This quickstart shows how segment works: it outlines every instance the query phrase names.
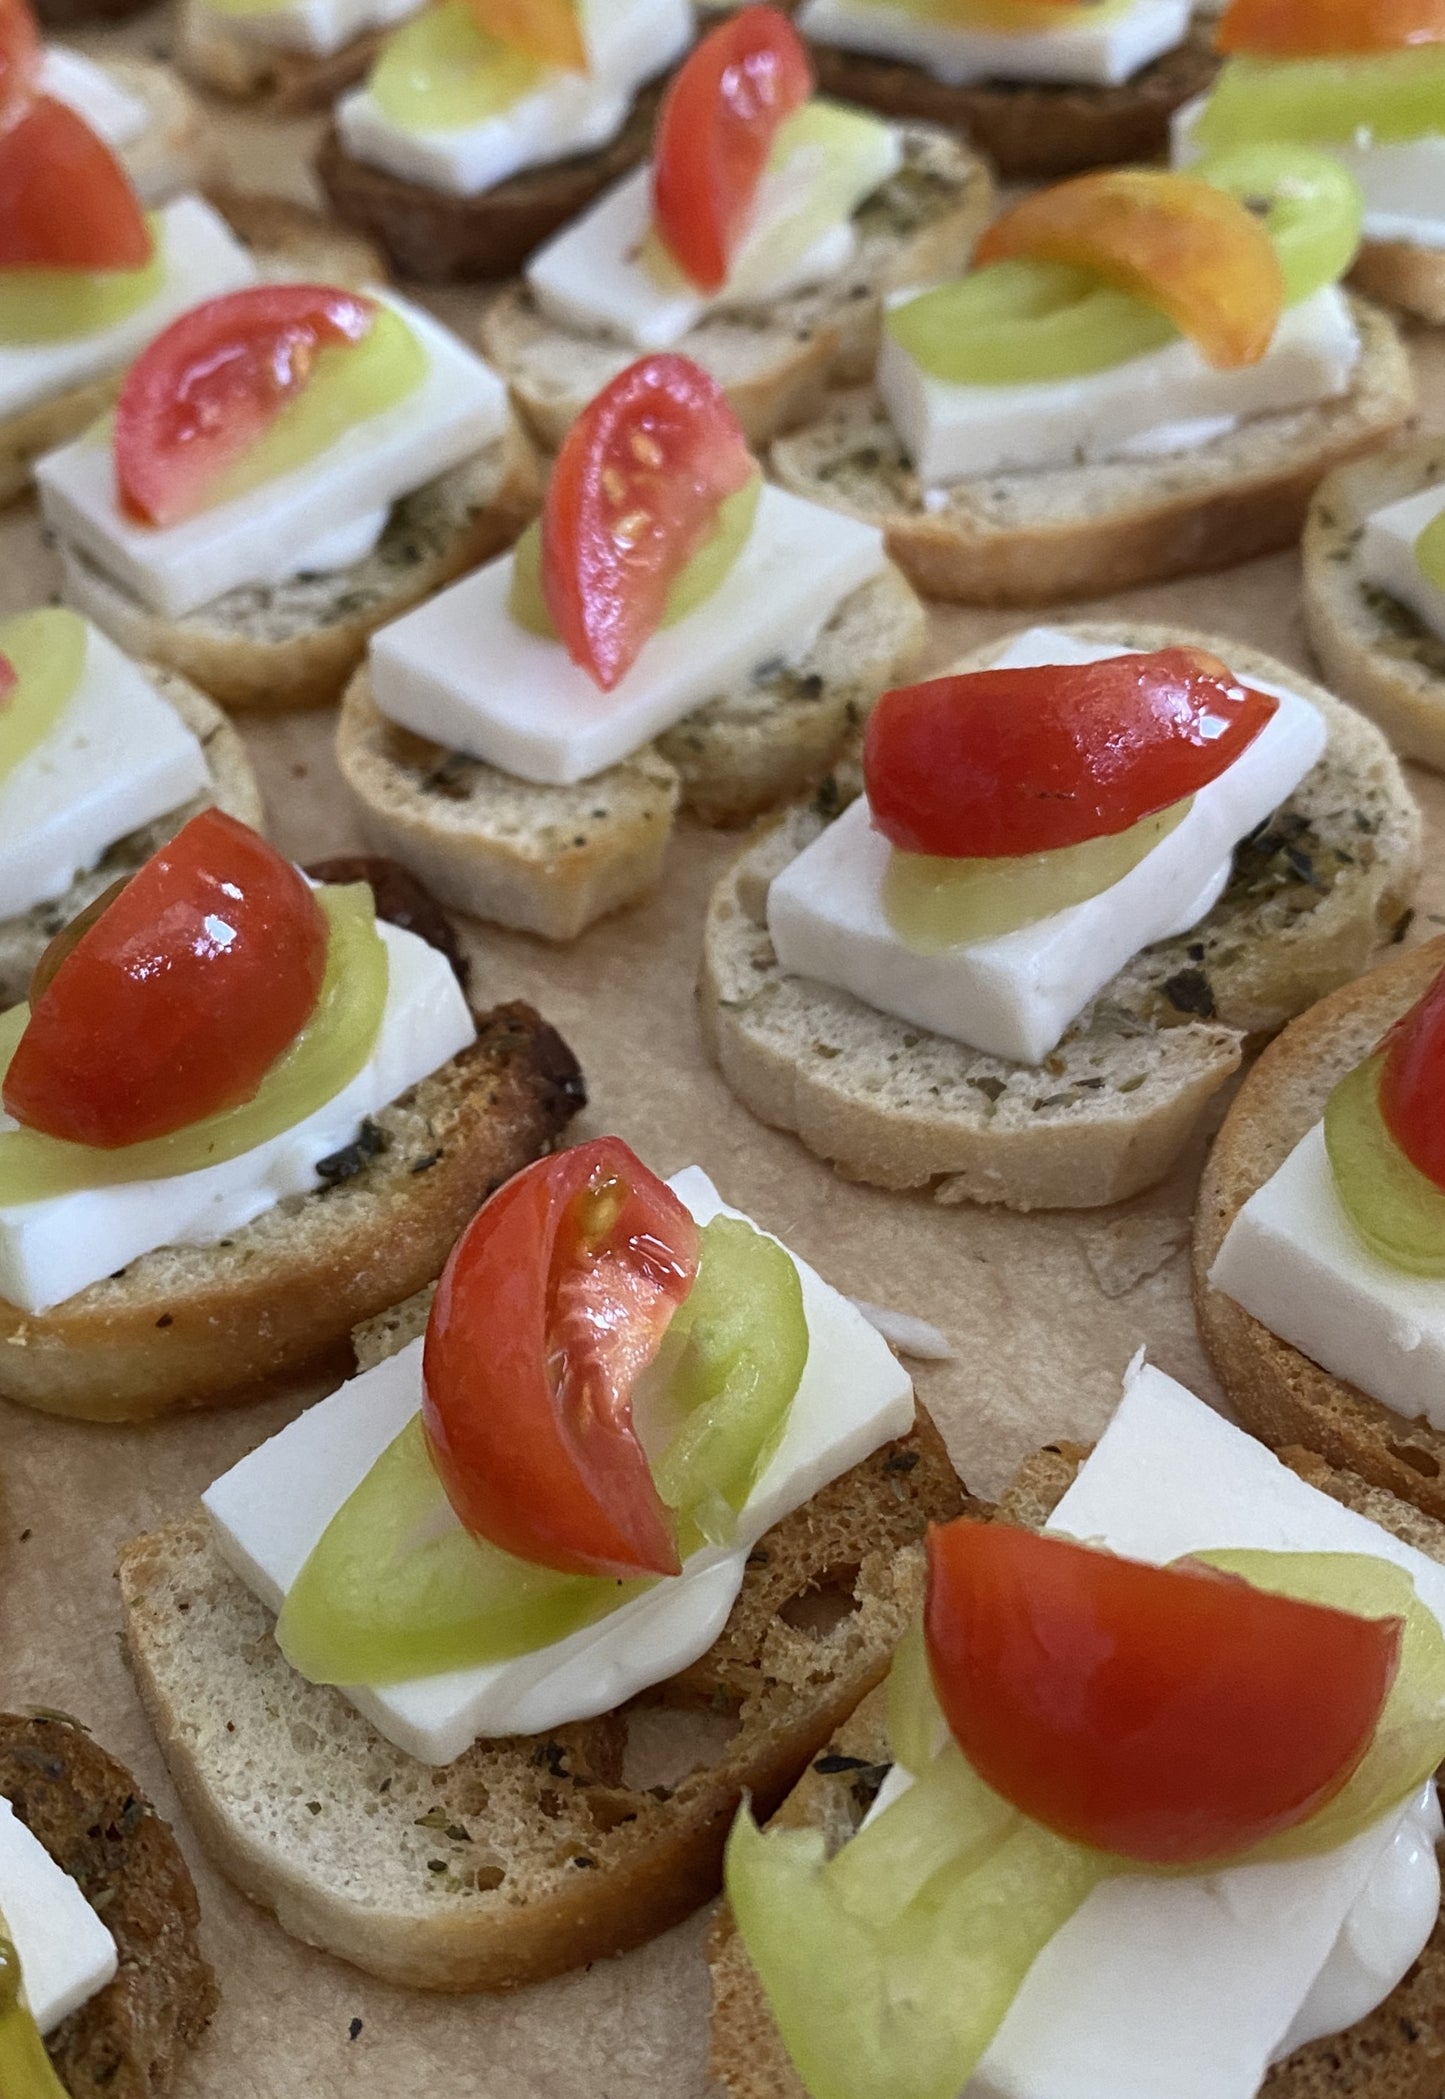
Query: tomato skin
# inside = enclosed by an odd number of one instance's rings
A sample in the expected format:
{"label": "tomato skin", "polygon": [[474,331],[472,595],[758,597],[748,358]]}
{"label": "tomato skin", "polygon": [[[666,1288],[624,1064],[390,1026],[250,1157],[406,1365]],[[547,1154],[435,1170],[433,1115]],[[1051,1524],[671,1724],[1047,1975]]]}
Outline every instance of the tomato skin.
{"label": "tomato skin", "polygon": [[8,128],[32,102],[39,73],[41,50],[38,28],[26,0],[0,0],[0,132]]}
{"label": "tomato skin", "polygon": [[9,697],[18,682],[18,675],[11,660],[0,653],[0,710],[8,703]]}
{"label": "tomato skin", "polygon": [[616,377],[572,425],[554,465],[542,518],[542,588],[554,626],[569,655],[605,692],[614,689],[662,621],[671,584],[708,537],[722,501],[743,486],[754,470],[745,438],[722,391],[711,377],[686,358],[668,353],[644,357]]}
{"label": "tomato skin", "polygon": [[930,1533],[925,1632],[935,1691],[958,1744],[981,1778],[1021,1811],[1078,1843],[1152,1865],[1195,1866],[1236,1857],[1277,1832],[1300,1825],[1344,1786],[1368,1748],[1399,1665],[1401,1619],[1370,1620],[1265,1593],[1201,1567],[1156,1568],[1044,1534],[963,1519]]}
{"label": "tomato skin", "polygon": [[1203,788],[1235,761],[1277,712],[1278,700],[1236,684],[1226,667],[1200,651],[1178,648],[1084,665],[992,670],[936,679],[886,694],[869,717],[863,771],[875,829],[904,851],[954,858],[1000,858],[1055,849],[1121,831]]}
{"label": "tomato skin", "polygon": [[323,348],[360,342],[373,323],[376,302],[364,296],[322,284],[257,285],[210,300],[179,317],[150,344],[128,371],[115,412],[113,444],[120,504],[128,514],[158,527],[173,524],[201,510],[215,481],[260,437],[305,384],[317,355]]}
{"label": "tomato skin", "polygon": [[152,241],[141,207],[118,160],[72,109],[50,97],[36,97],[0,134],[0,268],[53,268],[97,271],[139,269],[151,259]]}
{"label": "tomato skin", "polygon": [[34,1005],[4,1082],[4,1108],[21,1123],[67,1141],[108,1149],[166,1135],[222,1107],[252,1098],[266,1072],[310,1017],[320,989],[327,952],[326,919],[297,870],[251,829],[213,808],[195,817],[149,860],[70,951]]}
{"label": "tomato skin", "polygon": [[1288,59],[1380,52],[1445,41],[1445,0],[1232,0],[1217,25],[1216,46],[1222,53]]}
{"label": "tomato skin", "polygon": [[568,0],[471,0],[472,11],[483,30],[540,63],[586,73],[589,69],[588,54],[576,11]]}
{"label": "tomato skin", "polygon": [[672,81],[659,114],[654,146],[653,201],[655,224],[674,261],[697,290],[711,294],[725,286],[732,257],[747,227],[759,183],[779,126],[811,95],[814,77],[804,45],[789,20],[771,7],[756,4],[739,10],[701,40]]}
{"label": "tomato skin", "polygon": [[523,1559],[564,1572],[624,1577],[679,1572],[673,1527],[632,1424],[631,1391],[696,1277],[699,1232],[688,1210],[621,1140],[607,1136],[538,1162],[516,1175],[481,1209],[455,1248],[439,1282],[425,1342],[423,1420],[432,1457],[453,1507],[466,1529]]}
{"label": "tomato skin", "polygon": [[1410,1161],[1435,1184],[1445,1190],[1445,1060],[1445,973],[1443,969],[1419,1000],[1391,1027],[1384,1040],[1385,1057],[1380,1076],[1379,1107],[1391,1136]]}

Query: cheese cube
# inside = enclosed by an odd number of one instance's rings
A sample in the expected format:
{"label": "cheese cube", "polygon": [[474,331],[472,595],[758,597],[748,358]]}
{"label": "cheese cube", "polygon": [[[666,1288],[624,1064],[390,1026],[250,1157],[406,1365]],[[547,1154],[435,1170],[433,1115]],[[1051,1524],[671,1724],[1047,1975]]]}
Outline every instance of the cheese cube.
{"label": "cheese cube", "polygon": [[119,1959],[113,1937],[70,1876],[66,1874],[16,1814],[8,1800],[0,1796],[0,1917],[18,1953],[26,2002],[42,2034],[48,2034],[113,1979]]}
{"label": "cheese cube", "polygon": [[1445,591],[1424,574],[1417,559],[1416,544],[1422,532],[1445,510],[1445,486],[1436,486],[1394,502],[1368,516],[1358,548],[1358,562],[1364,576],[1412,610],[1435,635],[1445,638]]}
{"label": "cheese cube", "polygon": [[989,79],[1069,85],[1118,86],[1182,41],[1189,24],[1191,0],[1138,0],[1122,11],[1109,11],[1102,20],[1023,34],[956,28],[938,15],[872,0],[806,0],[797,20],[803,35],[817,43],[909,62],[952,87]]}

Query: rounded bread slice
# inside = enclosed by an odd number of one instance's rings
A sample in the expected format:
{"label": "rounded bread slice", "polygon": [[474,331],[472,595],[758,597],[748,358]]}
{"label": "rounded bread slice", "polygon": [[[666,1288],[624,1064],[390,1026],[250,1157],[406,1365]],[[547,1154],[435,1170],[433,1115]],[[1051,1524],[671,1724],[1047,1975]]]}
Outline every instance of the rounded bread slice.
{"label": "rounded bread slice", "polygon": [[937,491],[923,489],[877,396],[870,388],[838,393],[815,421],[774,441],[770,459],[775,478],[792,491],[865,519],[886,531],[891,556],[924,595],[982,606],[1038,606],[1225,567],[1291,544],[1298,538],[1314,488],[1331,469],[1386,444],[1413,412],[1414,384],[1406,352],[1393,323],[1375,307],[1353,301],[1363,347],[1354,387],[1339,400],[1296,411],[1248,418],[1231,432],[1181,454],[1149,460],[1123,459],[966,479]]}
{"label": "rounded bread slice", "polygon": [[328,109],[337,96],[365,78],[385,39],[386,31],[366,31],[327,55],[289,49],[245,36],[195,0],[182,0],[175,14],[174,49],[176,64],[207,93],[257,105],[265,114],[289,118]]}
{"label": "rounded bread slice", "polygon": [[1351,275],[1351,282],[1365,294],[1413,318],[1435,326],[1445,322],[1445,251],[1400,241],[1364,243]]}
{"label": "rounded bread slice", "polygon": [[[1150,650],[1186,644],[1226,659],[1238,675],[1279,682],[1307,697],[1326,718],[1330,740],[1319,763],[1265,826],[1236,848],[1233,877],[1218,905],[1190,932],[1144,950],[1099,993],[1040,1067],[1009,1063],[899,1020],[841,991],[781,971],[766,930],[766,887],[860,788],[857,776],[791,814],[747,850],[714,890],[705,927],[699,1013],[708,1049],[730,1087],[761,1121],[790,1131],[847,1177],[894,1189],[928,1188],[938,1202],[993,1202],[1014,1209],[1094,1207],[1122,1200],[1164,1177],[1209,1101],[1237,1067],[1247,1038],[1271,1034],[1323,992],[1356,975],[1406,914],[1419,871],[1422,819],[1380,731],[1301,674],[1249,647],[1182,628],[1110,623],[1068,627],[1078,639]],[[999,641],[951,666],[959,672],[987,667],[1005,645]]]}
{"label": "rounded bread slice", "polygon": [[[867,377],[876,361],[882,297],[895,288],[945,279],[963,270],[992,209],[993,187],[986,167],[966,146],[935,127],[913,123],[902,127],[904,165],[853,215],[860,239],[854,262],[836,281],[766,306],[711,313],[673,347],[705,367],[723,387],[750,441],[757,444],[819,412],[826,386]],[[569,329],[548,319],[524,284],[502,292],[483,318],[480,337],[486,354],[507,379],[520,412],[543,446],[554,448],[589,400],[640,353],[602,333]]]}
{"label": "rounded bread slice", "polygon": [[794,666],[765,664],[617,766],[571,787],[537,786],[417,737],[389,722],[376,706],[369,671],[359,670],[343,698],[337,734],[337,759],[372,844],[410,867],[442,901],[475,916],[559,940],[572,939],[596,919],[637,899],[656,886],[678,803],[708,824],[738,824],[804,788],[826,770],[847,735],[920,653],[927,629],[923,609],[902,576],[891,567],[845,599],[806,656]]}
{"label": "rounded bread slice", "polygon": [[94,867],[78,876],[62,896],[43,901],[21,916],[0,922],[0,1011],[25,998],[32,971],[50,940],[115,881],[134,872],[196,812],[212,804],[254,829],[264,828],[263,802],[248,752],[240,736],[214,702],[175,674],[153,665],[141,665],[141,669],[157,693],[171,705],[202,744],[210,779],[206,792],[109,846]]}
{"label": "rounded bread slice", "polygon": [[1241,1423],[1272,1447],[1298,1444],[1445,1521],[1445,1434],[1425,1422],[1406,1419],[1316,1364],[1208,1283],[1209,1271],[1235,1215],[1320,1117],[1336,1082],[1372,1052],[1387,1029],[1417,999],[1445,963],[1445,940],[1438,939],[1398,955],[1303,1013],[1261,1057],[1231,1106],[1206,1165],[1195,1218],[1193,1279],[1195,1309],[1206,1352]]}
{"label": "rounded bread slice", "polygon": [[1402,755],[1445,771],[1445,643],[1409,607],[1366,577],[1359,557],[1363,526],[1372,512],[1435,485],[1445,488],[1445,440],[1436,435],[1414,438],[1336,471],[1321,483],[1310,509],[1303,542],[1303,587],[1306,622],[1312,647],[1325,675],[1342,696],[1376,720]]}

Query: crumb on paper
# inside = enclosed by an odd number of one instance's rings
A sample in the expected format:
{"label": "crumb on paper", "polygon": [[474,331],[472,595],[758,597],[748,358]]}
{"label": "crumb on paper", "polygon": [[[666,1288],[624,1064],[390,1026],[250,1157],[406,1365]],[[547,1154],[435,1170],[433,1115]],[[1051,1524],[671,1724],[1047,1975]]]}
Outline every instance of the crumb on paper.
{"label": "crumb on paper", "polygon": [[849,1301],[861,1315],[899,1354],[923,1361],[954,1361],[956,1351],[941,1330],[921,1318],[854,1298]]}
{"label": "crumb on paper", "polygon": [[1112,1299],[1120,1298],[1166,1266],[1190,1238],[1190,1220],[1155,1212],[1121,1216],[1079,1227],[1079,1240],[1086,1262],[1103,1296]]}

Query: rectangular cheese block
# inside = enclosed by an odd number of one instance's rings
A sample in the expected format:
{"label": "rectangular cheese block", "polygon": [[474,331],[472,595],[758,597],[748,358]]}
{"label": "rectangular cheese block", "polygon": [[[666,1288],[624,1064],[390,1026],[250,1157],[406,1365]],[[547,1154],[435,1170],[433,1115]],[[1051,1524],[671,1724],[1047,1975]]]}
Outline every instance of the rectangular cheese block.
{"label": "rectangular cheese block", "polygon": [[1395,1269],[1362,1243],[1339,1200],[1325,1145],[1323,1124],[1316,1124],[1236,1215],[1211,1270],[1210,1283],[1323,1368],[1351,1382],[1401,1416],[1445,1428],[1445,1282]]}
{"label": "rectangular cheese block", "polygon": [[277,5],[208,7],[203,0],[192,0],[203,34],[237,39],[245,43],[321,57],[332,55],[362,36],[391,27],[416,11],[418,0],[283,0]]}
{"label": "rectangular cheese block", "polygon": [[16,1815],[10,1802],[0,1795],[0,1918],[18,1953],[26,2002],[42,2034],[48,2034],[114,1978],[119,1963],[114,1939],[78,1886]]}
{"label": "rectangular cheese block", "polygon": [[1421,534],[1445,508],[1445,486],[1436,486],[1389,504],[1367,517],[1356,555],[1363,575],[1416,613],[1433,633],[1445,639],[1445,592],[1422,572],[1414,550]]}
{"label": "rectangular cheese block", "polygon": [[91,334],[42,344],[0,345],[0,418],[9,418],[121,371],[156,334],[191,306],[254,282],[257,273],[254,261],[216,211],[196,197],[182,197],[155,214],[163,258],[162,279],[156,295],[123,320]]}
{"label": "rectangular cheese block", "polygon": [[[1228,771],[1197,794],[1188,815],[1127,875],[1101,894],[1015,932],[933,954],[921,954],[902,942],[883,911],[882,886],[891,848],[872,825],[865,796],[858,799],[770,884],[767,924],[780,962],[787,971],[846,990],[869,1005],[995,1056],[1027,1064],[1040,1063],[1095,994],[1142,948],[1184,931],[1212,908],[1228,877],[1232,847],[1281,803],[1317,761],[1327,737],[1319,712],[1298,694],[1259,682],[1281,701],[1276,715]],[[1126,652],[1036,627],[1017,638],[997,660],[999,668],[1100,660]]]}
{"label": "rectangular cheese block", "polygon": [[1113,456],[1163,427],[1225,417],[1237,420],[1309,406],[1347,393],[1358,361],[1359,338],[1344,294],[1331,285],[1285,311],[1263,360],[1235,371],[1214,369],[1191,342],[1181,339],[1119,365],[1078,378],[1013,386],[960,385],[932,376],[885,329],[877,374],[878,391],[922,481],[936,486],[980,475],[1070,466]]}
{"label": "rectangular cheese block", "polygon": [[952,27],[943,19],[878,0],[805,0],[797,21],[804,36],[820,44],[906,61],[952,87],[987,79],[1067,85],[1119,86],[1184,39],[1190,16],[1189,0],[1136,0],[1125,8],[1080,10],[1103,15],[1101,20],[1030,33],[1004,33]]}
{"label": "rectangular cheese block", "polygon": [[508,414],[505,388],[494,372],[453,333],[411,302],[378,290],[378,296],[410,326],[427,351],[428,369],[419,387],[395,405],[346,429],[326,451],[298,468],[170,527],[152,527],[120,513],[109,436],[89,435],[43,458],[36,470],[42,508],[51,526],[151,609],[176,619],[244,585],[278,581],[298,572],[307,550],[360,514],[391,503],[481,451],[504,431]]}
{"label": "rectangular cheese block", "polygon": [[402,128],[387,115],[367,87],[341,99],[335,119],[344,145],[353,158],[446,195],[473,196],[526,169],[595,150],[612,140],[623,125],[638,87],[675,62],[692,40],[692,20],[686,0],[588,0],[581,21],[594,62],[587,75],[547,68],[534,88],[498,113],[475,124],[425,130]]}
{"label": "rectangular cheese block", "polygon": [[39,85],[42,93],[71,107],[114,152],[135,143],[147,129],[150,118],[144,98],[130,91],[106,68],[65,45],[48,44],[42,51]]}
{"label": "rectangular cheese block", "polygon": [[[700,1549],[679,1579],[661,1582],[600,1622],[535,1653],[501,1663],[378,1688],[349,1687],[346,1696],[402,1752],[431,1764],[448,1764],[482,1735],[538,1733],[610,1710],[691,1663],[717,1639],[740,1589],[748,1549],[768,1528],[884,1443],[909,1431],[914,1414],[911,1381],[883,1340],[848,1302],[795,1256],[809,1330],[809,1356],[781,1441],[744,1510],[732,1545]],[[322,1401],[223,1476],[204,1497],[219,1548],[238,1576],[271,1610],[277,1610],[330,1520],[421,1405],[421,1344],[420,1340]],[[699,1168],[676,1175],[671,1184],[701,1225],[720,1214],[735,1216]]]}
{"label": "rectangular cheese block", "polygon": [[882,536],[875,528],[766,485],[748,543],[717,590],[688,617],[655,633],[612,693],[603,693],[552,638],[530,634],[507,611],[514,562],[507,554],[376,633],[371,642],[371,670],[377,704],[393,721],[429,738],[536,784],[569,784],[595,775],[625,758],[701,704],[765,664],[801,660],[841,602],[886,565]]}
{"label": "rectangular cheese block", "polygon": [[[361,1122],[395,1100],[466,1047],[476,1036],[470,1012],[447,960],[413,934],[378,921],[388,958],[389,984],[383,1018],[370,1057],[358,1075],[323,1107],[271,1140],[224,1162],[180,1175],[96,1187],[35,1202],[0,1204],[0,1299],[39,1314],[154,1249],[169,1246],[205,1246],[244,1227],[284,1199],[318,1187],[316,1165],[353,1142]],[[0,1133],[16,1129],[12,1119],[0,1112]]]}
{"label": "rectangular cheese block", "polygon": [[80,681],[50,735],[0,780],[0,920],[17,916],[41,902],[62,896],[78,873],[92,868],[111,845],[203,793],[209,779],[202,745],[141,672],[101,631],[87,622],[86,651]]}

